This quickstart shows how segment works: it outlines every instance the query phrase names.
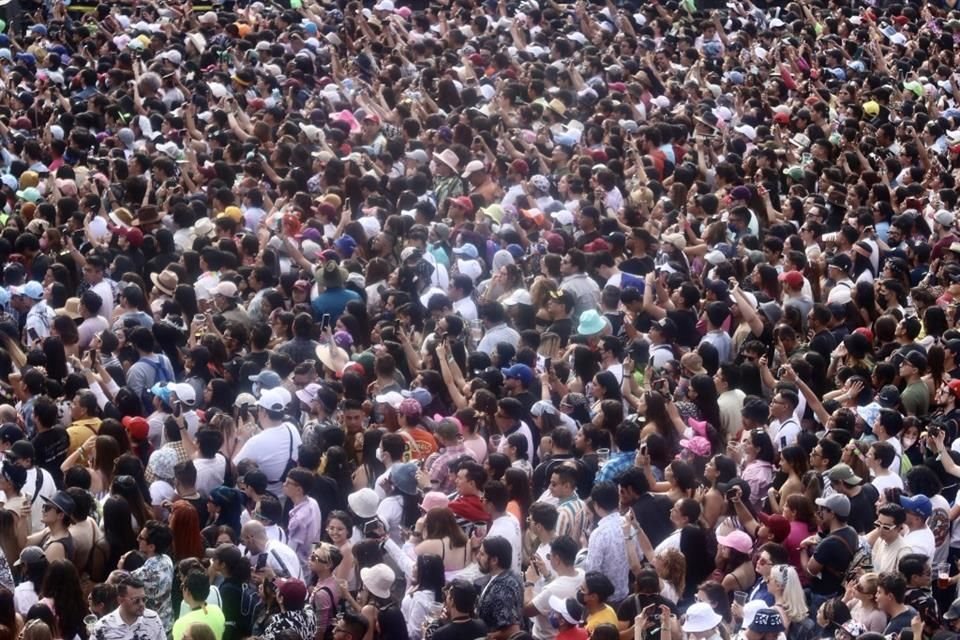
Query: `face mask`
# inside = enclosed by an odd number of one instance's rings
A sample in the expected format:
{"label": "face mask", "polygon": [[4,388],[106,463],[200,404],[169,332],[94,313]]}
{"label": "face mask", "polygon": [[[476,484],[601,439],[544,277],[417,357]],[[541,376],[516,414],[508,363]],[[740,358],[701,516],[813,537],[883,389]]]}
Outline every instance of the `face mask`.
{"label": "face mask", "polygon": [[547,615],[548,622],[553,629],[559,629],[563,619],[561,617],[558,613],[551,611]]}
{"label": "face mask", "polygon": [[582,605],[585,605],[585,594],[581,591],[578,590],[576,596],[577,601]]}
{"label": "face mask", "polygon": [[914,445],[918,439],[914,438],[910,438],[904,437],[902,443],[904,449],[908,449]]}

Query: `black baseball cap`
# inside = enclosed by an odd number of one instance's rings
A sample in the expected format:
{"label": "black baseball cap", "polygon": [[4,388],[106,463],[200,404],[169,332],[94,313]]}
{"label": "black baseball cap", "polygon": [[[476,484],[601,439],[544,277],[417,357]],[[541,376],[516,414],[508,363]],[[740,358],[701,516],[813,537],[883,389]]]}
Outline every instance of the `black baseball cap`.
{"label": "black baseball cap", "polygon": [[25,434],[18,426],[12,423],[4,423],[0,428],[0,442],[8,444],[11,444],[25,439]]}

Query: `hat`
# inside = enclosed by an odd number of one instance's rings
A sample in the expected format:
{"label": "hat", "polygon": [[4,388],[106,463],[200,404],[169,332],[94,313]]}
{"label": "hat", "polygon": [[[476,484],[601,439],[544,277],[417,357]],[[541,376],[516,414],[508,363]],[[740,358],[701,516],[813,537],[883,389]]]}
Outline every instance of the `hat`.
{"label": "hat", "polygon": [[753,619],[748,628],[751,632],[763,634],[771,633],[776,634],[785,631],[785,626],[778,610],[771,608],[762,608],[754,614]]}
{"label": "hat", "polygon": [[865,115],[872,117],[876,117],[879,113],[880,109],[880,105],[875,101],[871,100],[866,102],[862,105],[862,109]]}
{"label": "hat", "polygon": [[188,407],[192,407],[196,405],[196,392],[192,385],[185,383],[171,383],[167,385],[170,392],[176,394],[178,400]]}
{"label": "hat", "polygon": [[165,294],[171,296],[175,295],[175,290],[179,283],[179,279],[177,273],[173,271],[165,269],[159,273],[151,273],[150,278],[156,289]]}
{"label": "hat", "polygon": [[506,368],[501,368],[501,372],[505,378],[516,379],[520,380],[525,387],[529,386],[534,381],[534,372],[530,367],[524,364],[518,363]]}
{"label": "hat", "polygon": [[606,321],[602,318],[597,310],[592,309],[583,312],[581,316],[577,328],[577,333],[583,335],[596,335],[603,331],[607,325]]}
{"label": "hat", "polygon": [[466,196],[459,196],[461,197],[448,198],[448,203],[452,206],[457,206],[464,209],[468,213],[472,213],[474,209],[472,200]]}
{"label": "hat", "polygon": [[446,508],[449,503],[449,498],[443,492],[437,491],[430,491],[424,495],[422,502],[420,507],[422,511],[427,512],[434,508]]}
{"label": "hat", "polygon": [[257,404],[267,410],[275,412],[282,412],[286,406],[286,394],[281,393],[281,389],[276,388],[267,389],[262,392]]}
{"label": "hat", "polygon": [[788,177],[796,181],[802,181],[805,174],[805,170],[800,166],[795,166],[788,167],[783,170],[783,174]]}
{"label": "hat", "polygon": [[583,616],[583,608],[576,598],[561,598],[556,595],[551,595],[548,602],[551,610],[558,614],[568,623],[572,625],[579,625]]}
{"label": "hat", "polygon": [[213,293],[224,297],[232,299],[238,297],[238,288],[233,282],[227,281],[221,281],[215,286]]}
{"label": "hat", "polygon": [[466,243],[461,246],[453,248],[453,254],[458,255],[465,256],[473,260],[477,259],[479,256],[476,246],[471,243]]}
{"label": "hat", "polygon": [[275,579],[274,584],[277,588],[277,594],[283,598],[284,610],[297,610],[303,607],[307,596],[307,589],[305,584],[299,579],[291,578],[293,579]]}
{"label": "hat", "polygon": [[520,304],[532,306],[533,302],[529,291],[525,289],[515,289],[509,296],[502,301],[503,306],[514,306]]}
{"label": "hat", "polygon": [[11,423],[0,425],[0,442],[8,444],[11,444],[25,439],[25,435],[21,429],[16,425]]}
{"label": "hat", "polygon": [[664,234],[662,237],[662,242],[670,244],[674,246],[678,249],[682,249],[686,248],[686,240],[684,235],[680,233],[675,233],[671,234]]}
{"label": "hat", "polygon": [[276,372],[264,369],[254,376],[248,376],[248,380],[257,385],[259,389],[263,390],[276,388],[282,384],[282,380]]}
{"label": "hat", "polygon": [[677,332],[677,325],[673,320],[665,316],[658,321],[651,324],[650,331],[657,330],[664,334],[667,340],[671,340],[675,339]]}
{"label": "hat", "polygon": [[349,354],[343,349],[335,345],[322,344],[317,346],[315,352],[317,357],[326,368],[336,373],[340,373],[349,362]]}
{"label": "hat", "polygon": [[898,389],[895,385],[884,385],[877,394],[877,401],[883,408],[893,408],[899,405],[900,401],[900,393]]}
{"label": "hat", "polygon": [[455,152],[451,149],[447,149],[438,154],[436,153],[433,154],[434,159],[442,163],[455,172],[458,171],[459,165],[459,158]]}
{"label": "hat", "polygon": [[52,498],[41,495],[41,499],[47,504],[52,506],[62,513],[67,516],[67,521],[72,520],[75,509],[75,503],[72,497],[65,491],[61,490],[56,492]]}
{"label": "hat", "polygon": [[47,561],[43,549],[37,546],[27,546],[22,549],[17,560],[14,564],[15,567],[26,565],[36,564]]}
{"label": "hat", "polygon": [[6,453],[14,460],[28,459],[33,460],[35,457],[35,449],[32,443],[28,440],[19,440],[21,441],[14,442],[11,447]]}
{"label": "hat", "polygon": [[418,419],[422,414],[423,407],[416,399],[411,396],[404,397],[396,408],[399,414],[409,418]]}
{"label": "hat", "polygon": [[819,498],[815,500],[816,505],[829,510],[841,518],[845,518],[849,517],[851,505],[848,496],[837,493],[835,493],[826,498]]}
{"label": "hat", "polygon": [[852,267],[852,262],[850,257],[843,253],[833,256],[828,262],[828,266],[842,270],[845,274],[849,274]]}
{"label": "hat", "polygon": [[761,512],[758,516],[762,524],[767,527],[772,537],[774,542],[782,543],[790,534],[791,530],[791,524],[786,518],[779,514],[769,515]]}
{"label": "hat", "polygon": [[[960,598],[954,600],[946,612],[943,613],[942,617],[946,620],[953,620],[960,619]],[[21,555],[22,558],[22,552]]]}
{"label": "hat", "polygon": [[722,616],[714,611],[710,604],[705,602],[698,602],[693,604],[688,608],[684,622],[682,626],[682,631],[689,633],[701,633],[714,628],[722,622]]}
{"label": "hat", "polygon": [[485,166],[483,162],[478,160],[473,160],[467,164],[461,176],[463,179],[467,179],[473,174],[485,170]]}
{"label": "hat", "polygon": [[416,495],[418,487],[416,475],[418,467],[416,463],[408,462],[409,463],[395,464],[390,469],[390,479],[392,484],[402,493],[408,495]]}
{"label": "hat", "polygon": [[906,511],[915,513],[926,518],[930,517],[933,510],[933,506],[929,498],[921,493],[912,497],[900,496],[900,504]]}
{"label": "hat", "polygon": [[749,555],[753,549],[753,541],[747,533],[739,530],[735,530],[727,535],[717,536],[717,543],[722,546],[730,548],[745,554]]}
{"label": "hat", "polygon": [[131,439],[141,441],[148,439],[150,426],[145,418],[138,416],[126,416],[122,418],[122,424],[127,431]]}
{"label": "hat", "polygon": [[934,220],[939,224],[946,227],[952,227],[955,222],[955,217],[953,213],[947,210],[940,209],[934,216]]}
{"label": "hat", "polygon": [[787,271],[779,275],[779,280],[787,285],[790,289],[801,289],[804,283],[804,277],[799,271]]}
{"label": "hat", "polygon": [[43,299],[43,287],[39,282],[31,281],[22,286],[11,288],[11,294],[14,296],[23,296],[35,300],[39,300]]}
{"label": "hat", "polygon": [[73,297],[66,300],[64,306],[55,310],[56,315],[65,316],[75,320],[82,318],[80,311],[80,298]]}
{"label": "hat", "polygon": [[373,595],[380,598],[388,598],[395,578],[395,572],[388,566],[382,563],[371,567],[361,569],[360,574],[361,581],[364,587]]}
{"label": "hat", "polygon": [[828,478],[833,482],[841,482],[854,486],[858,485],[862,482],[862,478],[855,474],[855,473],[850,466],[844,463],[839,463],[828,472]]}
{"label": "hat", "polygon": [[363,488],[348,495],[347,499],[350,510],[361,519],[373,518],[376,514],[379,503],[379,499],[375,491],[369,488]]}

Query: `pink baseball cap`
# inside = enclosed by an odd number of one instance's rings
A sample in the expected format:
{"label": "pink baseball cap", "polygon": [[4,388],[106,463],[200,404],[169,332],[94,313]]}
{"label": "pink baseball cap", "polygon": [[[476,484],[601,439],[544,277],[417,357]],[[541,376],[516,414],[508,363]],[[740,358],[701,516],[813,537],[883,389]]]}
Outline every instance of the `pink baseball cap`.
{"label": "pink baseball cap", "polygon": [[717,539],[718,544],[735,550],[745,554],[750,554],[753,548],[753,541],[749,535],[742,531],[736,530],[725,536],[718,536]]}

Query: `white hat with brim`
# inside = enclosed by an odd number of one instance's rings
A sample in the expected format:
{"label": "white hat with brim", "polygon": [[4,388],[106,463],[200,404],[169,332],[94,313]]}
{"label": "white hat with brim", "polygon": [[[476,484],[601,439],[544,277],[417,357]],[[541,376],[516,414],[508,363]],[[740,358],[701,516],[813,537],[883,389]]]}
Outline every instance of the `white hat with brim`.
{"label": "white hat with brim", "polygon": [[348,494],[348,505],[351,511],[359,517],[365,519],[375,517],[379,503],[379,499],[375,491],[369,488],[364,488]]}
{"label": "white hat with brim", "polygon": [[682,626],[682,631],[689,633],[702,633],[718,626],[722,621],[722,616],[714,611],[709,603],[701,602],[697,602],[690,606],[687,611],[685,620]]}
{"label": "white hat with brim", "polygon": [[380,598],[389,598],[392,586],[396,576],[393,570],[386,565],[381,563],[375,566],[361,569],[360,575],[363,586],[373,595]]}
{"label": "white hat with brim", "polygon": [[335,345],[320,344],[316,349],[316,354],[319,360],[329,369],[337,373],[341,372],[350,361],[349,354],[343,349]]}

